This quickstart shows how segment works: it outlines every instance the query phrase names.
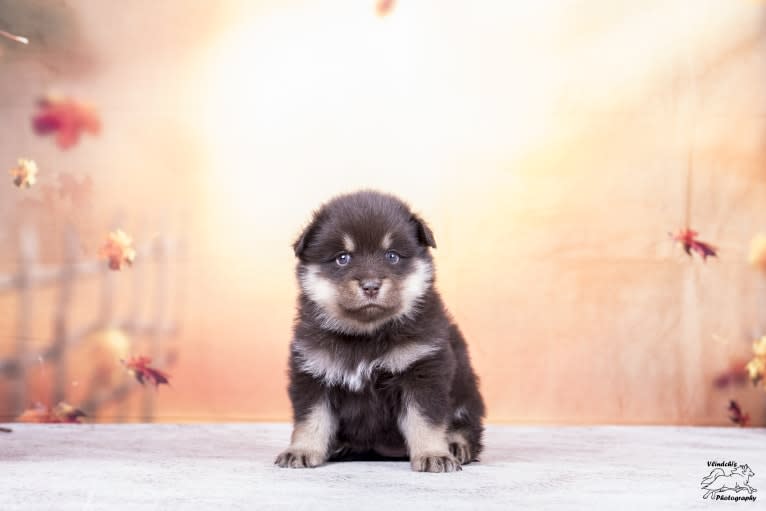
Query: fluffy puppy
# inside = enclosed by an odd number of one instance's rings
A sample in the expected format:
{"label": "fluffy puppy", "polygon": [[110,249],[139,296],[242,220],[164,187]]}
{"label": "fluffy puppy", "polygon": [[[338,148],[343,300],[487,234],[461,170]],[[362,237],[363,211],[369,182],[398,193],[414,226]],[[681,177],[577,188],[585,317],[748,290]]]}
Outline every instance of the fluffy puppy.
{"label": "fluffy puppy", "polygon": [[448,472],[461,470],[461,465],[476,460],[482,448],[482,421],[485,409],[462,335],[448,315],[434,285],[434,268],[429,249],[437,246],[428,225],[396,197],[371,191],[339,196],[322,206],[294,244],[300,288],[299,303],[289,359],[289,392],[294,414],[294,428],[290,445],[274,462],[281,467],[315,467],[330,459],[346,459],[372,456],[409,458],[413,471]]}

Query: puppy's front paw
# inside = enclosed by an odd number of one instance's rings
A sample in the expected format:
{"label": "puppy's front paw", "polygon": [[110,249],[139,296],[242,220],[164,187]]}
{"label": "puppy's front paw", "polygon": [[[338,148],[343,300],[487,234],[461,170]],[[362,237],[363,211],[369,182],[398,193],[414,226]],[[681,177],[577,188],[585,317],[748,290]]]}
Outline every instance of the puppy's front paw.
{"label": "puppy's front paw", "polygon": [[444,453],[431,453],[412,456],[410,461],[412,470],[422,472],[432,472],[436,473],[447,472],[453,472],[462,470],[461,464],[455,457],[450,454]]}
{"label": "puppy's front paw", "polygon": [[324,454],[318,451],[314,451],[302,449],[289,448],[280,454],[279,454],[274,463],[283,468],[311,468],[316,467],[324,463],[326,459]]}

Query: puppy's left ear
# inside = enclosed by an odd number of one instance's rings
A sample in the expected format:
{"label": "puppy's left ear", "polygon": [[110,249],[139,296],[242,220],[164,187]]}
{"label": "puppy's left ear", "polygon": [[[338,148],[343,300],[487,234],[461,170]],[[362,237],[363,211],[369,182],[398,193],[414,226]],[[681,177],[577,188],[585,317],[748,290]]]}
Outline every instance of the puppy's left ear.
{"label": "puppy's left ear", "polygon": [[416,231],[419,242],[424,245],[429,247],[436,248],[436,244],[434,236],[431,230],[423,219],[418,216],[413,214],[410,221],[416,224]]}

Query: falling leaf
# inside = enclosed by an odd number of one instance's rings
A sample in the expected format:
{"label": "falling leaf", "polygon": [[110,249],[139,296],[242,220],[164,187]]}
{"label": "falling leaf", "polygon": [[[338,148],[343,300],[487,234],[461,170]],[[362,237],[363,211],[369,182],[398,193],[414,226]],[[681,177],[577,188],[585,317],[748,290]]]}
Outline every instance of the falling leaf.
{"label": "falling leaf", "polygon": [[749,264],[761,270],[766,270],[766,235],[759,233],[753,237],[750,243],[748,258]]}
{"label": "falling leaf", "polygon": [[745,367],[749,378],[753,385],[756,385],[763,380],[765,390],[766,388],[766,336],[754,341],[752,347],[754,355],[753,359],[749,361]]}
{"label": "falling leaf", "polygon": [[131,357],[128,361],[120,360],[130,372],[132,372],[137,381],[143,385],[146,382],[153,383],[157,387],[161,384],[169,384],[169,375],[166,373],[157,369],[150,367],[151,361],[151,357],[141,356]]}
{"label": "falling leaf", "polygon": [[88,132],[95,135],[99,133],[101,128],[101,122],[97,112],[91,105],[69,98],[53,95],[48,95],[39,101],[40,112],[33,119],[33,126],[36,133],[40,135],[45,135],[56,132],[56,139],[58,146],[62,149],[69,149],[77,143],[82,132]]}
{"label": "falling leaf", "polygon": [[135,259],[136,251],[132,246],[133,240],[124,232],[118,229],[108,235],[107,239],[100,252],[102,257],[106,258],[109,264],[109,268],[113,270],[120,270],[123,264],[132,265]]}
{"label": "falling leaf", "polygon": [[691,256],[693,251],[698,253],[702,258],[704,262],[708,256],[717,257],[716,248],[708,243],[696,240],[698,233],[691,229],[681,229],[675,235],[671,234],[671,238],[681,244],[687,254]]}
{"label": "falling leaf", "polygon": [[74,423],[80,422],[81,417],[87,417],[84,412],[62,401],[57,404],[53,411],[54,416],[58,417],[61,422]]}
{"label": "falling leaf", "polygon": [[60,402],[52,409],[38,402],[32,407],[24,411],[18,418],[18,422],[33,423],[80,423],[82,418],[87,414],[67,403],[62,401]]}
{"label": "falling leaf", "polygon": [[36,162],[32,160],[20,158],[17,161],[17,166],[13,168],[9,171],[13,179],[13,183],[18,187],[24,187],[29,188],[36,183],[37,179],[38,169]]}
{"label": "falling leaf", "polygon": [[766,386],[766,380],[764,380],[764,375],[766,372],[766,359],[761,357],[755,357],[746,365],[746,369],[748,373],[748,376],[753,385],[757,385],[761,381],[763,380]]}
{"label": "falling leaf", "polygon": [[377,0],[376,9],[377,14],[382,17],[388,15],[393,9],[396,0]]}
{"label": "falling leaf", "polygon": [[92,178],[89,175],[79,180],[74,175],[67,173],[63,173],[58,176],[60,186],[58,195],[62,198],[69,198],[74,206],[82,207],[90,205],[93,186]]}
{"label": "falling leaf", "polygon": [[748,373],[748,376],[754,385],[758,384],[764,377],[764,373],[766,373],[766,364],[762,358],[758,357],[753,359],[746,365],[746,369]]}
{"label": "falling leaf", "polygon": [[744,361],[742,359],[733,361],[725,371],[717,376],[714,380],[713,383],[716,388],[721,389],[728,387],[730,385],[744,385],[748,380],[748,373],[745,367]]}
{"label": "falling leaf", "polygon": [[733,423],[737,424],[742,427],[748,426],[750,420],[749,414],[743,413],[738,403],[734,400],[730,400],[728,409],[729,413],[729,418]]}

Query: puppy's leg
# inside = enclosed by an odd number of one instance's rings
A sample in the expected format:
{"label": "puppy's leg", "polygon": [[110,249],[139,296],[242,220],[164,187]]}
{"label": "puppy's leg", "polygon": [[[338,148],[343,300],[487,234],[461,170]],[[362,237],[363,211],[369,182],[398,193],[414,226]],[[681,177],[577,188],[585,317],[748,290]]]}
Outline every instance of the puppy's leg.
{"label": "puppy's leg", "polygon": [[446,424],[433,422],[423,414],[414,400],[406,400],[399,421],[399,427],[407,443],[411,466],[413,470],[423,472],[449,472],[458,471],[462,469],[459,461],[450,452],[447,439]]}
{"label": "puppy's leg", "polygon": [[451,408],[449,412],[448,429],[448,436],[451,452],[464,464],[473,461],[477,461],[483,447],[482,443],[483,431],[482,419],[485,414],[485,406],[478,388],[478,379],[472,368],[465,341],[458,328],[453,325],[451,329],[451,343],[457,364],[451,390]]}
{"label": "puppy's leg", "polygon": [[332,412],[330,405],[326,398],[322,398],[311,409],[305,418],[295,423],[290,446],[276,458],[275,463],[281,467],[300,468],[316,467],[324,463],[328,458],[331,445],[337,429],[337,418]]}
{"label": "puppy's leg", "polygon": [[478,400],[466,402],[456,407],[451,414],[447,432],[450,451],[463,465],[477,460],[482,449],[483,428],[481,420],[483,413],[483,404],[479,395]]}

